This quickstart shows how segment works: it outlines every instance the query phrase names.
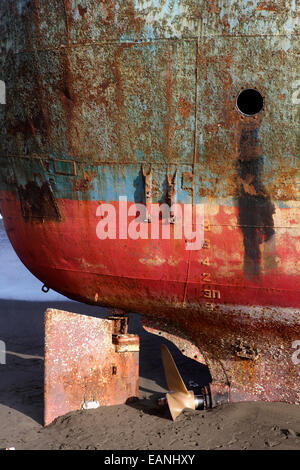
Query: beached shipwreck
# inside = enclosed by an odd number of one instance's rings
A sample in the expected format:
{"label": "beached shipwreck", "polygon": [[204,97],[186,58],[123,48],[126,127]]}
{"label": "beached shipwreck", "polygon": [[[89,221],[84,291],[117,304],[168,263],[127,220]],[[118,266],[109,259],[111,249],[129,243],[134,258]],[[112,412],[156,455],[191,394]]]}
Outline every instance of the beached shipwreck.
{"label": "beached shipwreck", "polygon": [[[266,400],[300,403],[300,201],[299,112],[300,108],[299,13],[295,0],[260,1],[186,0],[2,0],[0,6],[1,34],[1,77],[6,86],[6,104],[1,106],[0,150],[0,206],[9,238],[17,254],[28,269],[47,286],[75,300],[142,314],[145,328],[174,342],[185,355],[208,365],[212,378],[211,391],[218,401]],[[98,238],[97,229],[100,220],[99,203],[111,203],[119,216],[121,196],[127,208],[138,203],[150,208],[158,204],[204,206],[203,241],[198,249],[187,250],[185,238]],[[176,224],[173,215],[160,220],[161,225],[169,225],[171,236]],[[144,233],[151,230],[151,217],[142,221]]]}

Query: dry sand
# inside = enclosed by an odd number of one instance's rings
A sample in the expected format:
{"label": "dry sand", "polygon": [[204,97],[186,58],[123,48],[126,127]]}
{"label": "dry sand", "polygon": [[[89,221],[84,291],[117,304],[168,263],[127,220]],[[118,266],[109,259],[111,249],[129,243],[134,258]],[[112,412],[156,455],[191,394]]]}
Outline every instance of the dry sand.
{"label": "dry sand", "polygon": [[160,342],[167,343],[173,354],[186,382],[190,379],[199,383],[207,380],[207,372],[205,367],[185,358],[175,347],[163,339],[143,332],[138,315],[131,315],[130,331],[139,333],[141,340],[140,369],[140,400],[132,404],[71,413],[58,419],[46,429],[42,427],[43,405],[43,313],[47,307],[54,307],[85,314],[100,316],[104,314],[103,310],[73,302],[31,302],[2,300],[0,304],[0,323],[1,339],[5,341],[7,346],[7,364],[0,366],[1,379],[0,388],[0,448],[13,446],[17,449],[112,449],[128,450],[137,449],[172,449],[176,450],[209,449],[281,449],[300,450],[300,407],[286,404],[246,403],[228,405],[209,411],[186,411],[173,423],[170,419],[168,411],[157,406],[157,398],[166,391],[160,356]]}

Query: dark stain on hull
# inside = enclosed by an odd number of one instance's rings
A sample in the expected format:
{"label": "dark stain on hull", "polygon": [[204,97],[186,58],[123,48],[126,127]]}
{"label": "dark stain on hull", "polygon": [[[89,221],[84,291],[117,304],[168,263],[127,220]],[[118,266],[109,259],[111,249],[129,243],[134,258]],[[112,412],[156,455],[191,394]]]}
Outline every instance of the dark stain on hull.
{"label": "dark stain on hull", "polygon": [[47,220],[59,221],[61,219],[58,207],[51,189],[48,183],[44,182],[40,188],[37,183],[32,181],[28,183],[25,187],[19,187],[19,194],[22,212],[25,219],[28,220],[36,219],[41,221],[46,219]]}
{"label": "dark stain on hull", "polygon": [[261,272],[261,245],[270,240],[274,234],[274,223],[273,216],[275,208],[265,187],[262,180],[264,160],[259,142],[259,133],[257,128],[249,126],[245,126],[242,130],[239,145],[239,158],[237,162],[238,188],[238,199],[239,223],[243,234],[244,250],[244,271],[247,277],[253,277],[260,276]]}

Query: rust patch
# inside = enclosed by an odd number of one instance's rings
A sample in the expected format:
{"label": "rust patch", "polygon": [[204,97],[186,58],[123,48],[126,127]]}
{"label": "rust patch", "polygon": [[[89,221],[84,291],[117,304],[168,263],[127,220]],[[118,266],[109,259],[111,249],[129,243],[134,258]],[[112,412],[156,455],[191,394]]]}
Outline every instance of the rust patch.
{"label": "rust patch", "polygon": [[263,11],[278,12],[278,7],[273,3],[275,2],[263,2],[258,5],[258,7],[254,10],[257,11]]}
{"label": "rust patch", "polygon": [[83,19],[84,16],[87,12],[87,7],[83,7],[80,5],[78,5],[78,9],[79,13]]}
{"label": "rust patch", "polygon": [[189,117],[192,107],[191,103],[185,99],[181,96],[179,100],[178,108],[182,116],[185,118]]}
{"label": "rust patch", "polygon": [[258,349],[248,344],[241,341],[239,341],[234,345],[233,349],[233,353],[237,356],[243,359],[250,360],[256,360],[259,354]]}
{"label": "rust patch", "polygon": [[80,191],[82,192],[87,191],[91,189],[92,182],[96,174],[84,173],[84,177],[80,180],[75,182],[74,187],[75,191]]}
{"label": "rust patch", "polygon": [[13,136],[15,136],[19,133],[22,133],[26,137],[34,135],[39,131],[44,131],[47,127],[47,120],[43,111],[41,111],[31,119],[30,117],[25,121],[17,121],[8,129],[8,133]]}

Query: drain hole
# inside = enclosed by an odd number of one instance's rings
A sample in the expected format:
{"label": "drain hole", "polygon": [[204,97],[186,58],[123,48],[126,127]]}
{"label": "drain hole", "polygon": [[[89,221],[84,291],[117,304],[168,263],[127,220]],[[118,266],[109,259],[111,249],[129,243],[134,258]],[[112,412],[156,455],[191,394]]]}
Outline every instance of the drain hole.
{"label": "drain hole", "polygon": [[244,89],[238,96],[236,104],[239,111],[245,115],[252,116],[257,114],[263,109],[264,103],[264,99],[260,92],[255,89]]}

